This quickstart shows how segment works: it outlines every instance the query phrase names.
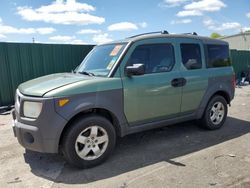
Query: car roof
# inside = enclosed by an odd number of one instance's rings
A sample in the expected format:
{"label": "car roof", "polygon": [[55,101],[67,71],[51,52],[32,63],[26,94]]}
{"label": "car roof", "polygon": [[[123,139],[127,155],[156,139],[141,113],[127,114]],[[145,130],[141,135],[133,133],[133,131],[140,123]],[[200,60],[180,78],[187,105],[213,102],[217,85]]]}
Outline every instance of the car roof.
{"label": "car roof", "polygon": [[214,44],[227,45],[229,44],[225,41],[224,41],[217,39],[213,39],[208,37],[202,36],[197,35],[196,33],[178,34],[170,34],[162,32],[159,33],[153,32],[152,33],[148,33],[137,35],[130,37],[127,38],[122,40],[111,42],[112,43],[121,43],[130,42],[134,42],[146,39],[164,38],[181,38],[185,39],[186,38],[190,39],[199,40],[203,43],[206,44]]}

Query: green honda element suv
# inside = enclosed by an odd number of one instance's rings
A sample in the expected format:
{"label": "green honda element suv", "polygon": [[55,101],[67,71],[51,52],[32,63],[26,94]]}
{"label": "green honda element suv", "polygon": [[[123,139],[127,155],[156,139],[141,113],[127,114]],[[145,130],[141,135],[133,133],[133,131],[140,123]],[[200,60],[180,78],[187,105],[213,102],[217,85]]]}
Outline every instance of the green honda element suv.
{"label": "green honda element suv", "polygon": [[16,91],[15,108],[13,112],[14,123],[13,130],[20,144],[27,149],[47,153],[62,153],[68,162],[75,166],[83,168],[92,167],[101,163],[110,155],[115,146],[117,137],[122,137],[129,134],[191,120],[197,120],[201,126],[211,130],[220,128],[226,120],[229,104],[234,97],[235,83],[234,72],[230,62],[228,42],[199,36],[195,33],[176,35],[164,31],[138,35],[122,40],[96,46],[86,57],[74,72],[48,75],[21,84]]}

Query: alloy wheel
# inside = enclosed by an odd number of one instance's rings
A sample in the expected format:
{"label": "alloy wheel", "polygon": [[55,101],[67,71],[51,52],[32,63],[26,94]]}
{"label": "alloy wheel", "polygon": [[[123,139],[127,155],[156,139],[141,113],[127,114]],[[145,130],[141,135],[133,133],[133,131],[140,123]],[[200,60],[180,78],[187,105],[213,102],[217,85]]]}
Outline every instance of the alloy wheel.
{"label": "alloy wheel", "polygon": [[100,157],[106,150],[108,145],[109,139],[108,135],[105,129],[97,125],[92,125],[94,126],[90,126],[83,130],[78,136],[75,142],[75,150],[78,156],[83,159],[86,160],[94,160]]}

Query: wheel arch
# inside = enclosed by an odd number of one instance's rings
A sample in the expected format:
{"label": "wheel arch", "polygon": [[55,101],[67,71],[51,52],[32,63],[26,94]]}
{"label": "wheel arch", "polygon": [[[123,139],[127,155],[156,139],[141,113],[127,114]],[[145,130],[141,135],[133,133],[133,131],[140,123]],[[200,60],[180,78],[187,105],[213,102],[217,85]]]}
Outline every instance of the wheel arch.
{"label": "wheel arch", "polygon": [[231,100],[229,92],[225,90],[216,90],[212,92],[210,92],[210,95],[205,95],[203,99],[203,101],[200,106],[199,110],[197,112],[197,119],[200,119],[202,117],[205,110],[209,102],[214,96],[219,95],[223,97],[223,99],[224,97],[228,105],[230,105]]}
{"label": "wheel arch", "polygon": [[59,144],[59,148],[62,142],[62,138],[63,140],[64,135],[71,126],[73,126],[73,123],[78,120],[78,119],[83,118],[89,115],[93,115],[93,114],[101,116],[109,120],[114,127],[115,129],[116,135],[120,137],[121,135],[121,129],[120,124],[117,117],[110,111],[104,108],[90,108],[92,109],[84,110],[76,114],[72,117],[69,120],[64,127],[60,135]]}
{"label": "wheel arch", "polygon": [[220,91],[216,91],[209,99],[207,103],[216,95],[220,95],[220,96],[224,97],[228,105],[229,103],[230,105],[230,97],[229,93],[224,90],[218,90]]}

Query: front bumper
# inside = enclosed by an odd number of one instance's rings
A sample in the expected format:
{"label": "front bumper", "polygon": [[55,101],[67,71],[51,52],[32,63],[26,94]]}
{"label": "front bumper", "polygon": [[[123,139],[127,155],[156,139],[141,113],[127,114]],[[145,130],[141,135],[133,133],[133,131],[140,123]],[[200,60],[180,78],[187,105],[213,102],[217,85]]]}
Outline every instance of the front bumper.
{"label": "front bumper", "polygon": [[14,120],[13,131],[15,136],[17,137],[19,144],[28,149],[31,150],[42,152],[46,152],[47,148],[43,146],[43,142],[41,136],[40,134],[39,136],[39,129],[36,127],[28,125],[21,123],[16,120]]}
{"label": "front bumper", "polygon": [[35,120],[31,120],[27,118],[22,117],[21,112],[20,114],[22,108],[22,104],[24,100],[34,100],[34,98],[28,99],[30,98],[26,96],[22,96],[19,109],[17,109],[17,105],[12,112],[13,120],[14,120],[13,124],[13,128],[14,134],[17,138],[18,142],[25,148],[31,150],[46,153],[58,153],[59,142],[62,131],[67,122],[66,120],[56,113],[54,106],[54,99],[42,99],[43,104],[43,108],[41,113],[39,117]]}

